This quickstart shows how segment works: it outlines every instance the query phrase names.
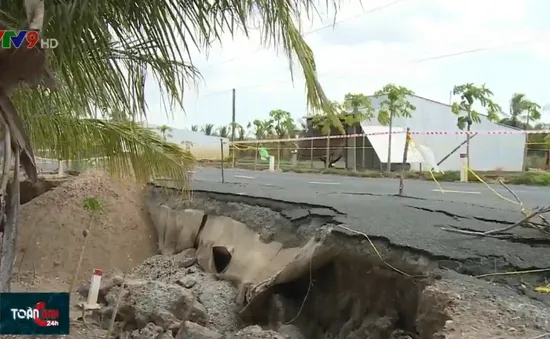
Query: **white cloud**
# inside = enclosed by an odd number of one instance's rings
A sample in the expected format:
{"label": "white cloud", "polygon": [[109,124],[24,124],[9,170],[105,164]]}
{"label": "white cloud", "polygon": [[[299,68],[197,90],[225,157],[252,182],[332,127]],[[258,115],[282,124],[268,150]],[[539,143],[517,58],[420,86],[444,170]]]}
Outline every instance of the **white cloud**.
{"label": "white cloud", "polygon": [[[332,14],[303,23],[304,31],[316,31],[305,36],[315,54],[320,80],[331,99],[341,99],[346,92],[361,92],[369,94],[389,82],[398,83],[434,100],[447,101],[449,92],[453,85],[465,82],[487,83],[493,90],[499,103],[505,105],[512,92],[522,91],[541,103],[550,103],[550,97],[545,97],[545,80],[550,77],[550,69],[545,65],[550,59],[550,24],[544,28],[541,13],[550,11],[550,3],[543,0],[510,0],[502,2],[483,0],[444,1],[438,0],[404,0],[386,8],[368,13],[360,14],[393,1],[379,0],[366,3],[361,7],[358,1],[343,4],[339,11],[335,28],[318,29],[332,23]],[[301,69],[297,66],[294,87],[291,83],[287,57],[270,49],[261,48],[259,31],[252,31],[249,38],[242,36],[224,38],[221,45],[212,49],[208,57],[198,54],[193,60],[203,73],[206,83],[186,98],[187,119],[179,112],[175,112],[177,117],[172,123],[178,126],[207,123],[225,124],[229,122],[230,112],[231,88],[237,88],[237,118],[242,122],[265,117],[272,108],[285,108],[297,116],[305,115],[305,98]],[[501,47],[485,52],[417,63],[411,61],[418,59],[484,47],[491,47],[538,38],[538,42]],[[158,108],[149,116],[153,123],[166,123],[165,113]],[[148,96],[151,107],[158,105],[158,93],[152,91]]]}

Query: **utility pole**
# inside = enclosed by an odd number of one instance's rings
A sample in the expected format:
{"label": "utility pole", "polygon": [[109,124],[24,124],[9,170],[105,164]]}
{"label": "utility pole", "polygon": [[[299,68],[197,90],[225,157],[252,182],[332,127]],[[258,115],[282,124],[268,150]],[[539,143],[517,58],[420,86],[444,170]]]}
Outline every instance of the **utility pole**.
{"label": "utility pole", "polygon": [[232,114],[231,133],[231,137],[230,152],[232,159],[232,165],[234,169],[236,162],[236,150],[234,142],[235,141],[236,119],[236,91],[234,87],[232,90]]}
{"label": "utility pole", "polygon": [[232,122],[231,127],[232,131],[231,136],[231,141],[233,142],[235,141],[235,137],[236,113],[236,89],[232,89]]}
{"label": "utility pole", "polygon": [[470,134],[472,122],[471,107],[469,107],[468,110],[467,132],[466,139],[466,167],[467,165],[466,174],[466,182],[468,182],[469,173],[470,169],[470,144],[471,136]]}

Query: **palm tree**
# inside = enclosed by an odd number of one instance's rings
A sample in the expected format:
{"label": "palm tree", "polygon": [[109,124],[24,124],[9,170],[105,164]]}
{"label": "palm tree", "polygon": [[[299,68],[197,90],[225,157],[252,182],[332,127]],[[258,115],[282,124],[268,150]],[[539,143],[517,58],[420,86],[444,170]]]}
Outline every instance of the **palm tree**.
{"label": "palm tree", "polygon": [[206,135],[211,136],[209,135],[213,135],[214,129],[214,125],[212,124],[205,124],[205,125],[201,127],[201,131]]}
{"label": "palm tree", "polygon": [[257,119],[252,122],[252,124],[255,129],[255,135],[257,140],[264,139],[270,137],[273,133],[273,121],[271,120],[261,120]]}
{"label": "palm tree", "polygon": [[509,117],[500,120],[500,123],[514,127],[524,129],[531,129],[530,123],[537,120],[541,119],[541,106],[527,99],[526,95],[522,93],[515,93],[512,97],[510,101],[509,113]]}
{"label": "palm tree", "polygon": [[172,128],[166,125],[162,125],[156,128],[160,131],[160,132],[162,135],[164,141],[167,141],[167,138],[171,138],[172,136],[171,132],[173,131]]}
{"label": "palm tree", "polygon": [[[330,111],[330,106],[317,78],[312,50],[301,35],[295,19],[318,10],[316,1],[310,0],[288,1],[275,3],[258,1],[213,3],[209,1],[195,2],[193,6],[184,1],[157,0],[148,2],[131,0],[121,2],[13,0],[0,2],[0,29],[25,29],[41,31],[41,38],[55,38],[60,43],[56,49],[26,48],[0,48],[0,126],[3,130],[5,147],[4,163],[9,164],[14,150],[16,168],[21,164],[30,180],[38,180],[33,149],[46,149],[63,156],[96,154],[101,153],[108,158],[106,162],[112,174],[132,173],[135,179],[145,182],[153,175],[161,175],[184,183],[188,173],[181,168],[193,166],[193,159],[177,145],[166,143],[152,131],[136,122],[145,116],[145,77],[150,72],[159,83],[170,101],[183,107],[183,84],[200,79],[200,74],[188,57],[190,45],[203,52],[227,32],[248,34],[247,24],[252,19],[261,24],[263,44],[275,42],[282,47],[289,58],[296,56],[304,74],[308,102],[313,109]],[[10,196],[6,198],[7,180],[0,180],[0,207],[0,224],[4,230],[0,266],[0,291],[9,291],[9,283],[14,262],[19,188],[19,172],[15,171]],[[28,90],[38,85],[49,88],[41,91]],[[109,120],[115,111],[120,121]],[[43,17],[48,17],[47,26],[43,27]]]}
{"label": "palm tree", "polygon": [[193,147],[193,143],[190,141],[181,141],[180,144],[184,146],[183,147],[187,150],[189,150]]}
{"label": "palm tree", "polygon": [[191,131],[197,132],[199,130],[199,126],[197,125],[192,125],[191,127]]}
{"label": "palm tree", "polygon": [[220,126],[217,131],[217,135],[223,138],[227,138],[229,136],[230,132],[230,127],[226,126]]}

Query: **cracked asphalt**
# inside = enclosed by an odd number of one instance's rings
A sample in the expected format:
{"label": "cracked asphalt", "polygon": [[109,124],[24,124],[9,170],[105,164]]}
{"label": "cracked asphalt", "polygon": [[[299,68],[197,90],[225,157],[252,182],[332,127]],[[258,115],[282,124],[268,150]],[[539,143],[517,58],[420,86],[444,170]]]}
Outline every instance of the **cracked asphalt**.
{"label": "cracked asphalt", "polygon": [[[439,192],[436,183],[409,179],[405,183],[405,192],[410,198],[396,197],[399,181],[392,179],[373,179],[326,175],[263,172],[229,168],[224,171],[225,183],[221,183],[221,170],[213,168],[199,168],[193,175],[192,189],[242,195],[332,207],[345,215],[336,217],[338,221],[353,229],[366,233],[370,236],[385,238],[394,244],[423,252],[444,262],[468,262],[468,267],[464,273],[477,274],[514,269],[550,268],[550,241],[534,229],[520,227],[498,238],[469,236],[443,231],[442,226],[482,231],[500,228],[520,220],[522,216],[518,205],[503,200],[482,184],[441,183],[445,193]],[[542,187],[511,186],[527,207],[532,208],[550,202],[550,189]],[[503,187],[491,186],[499,193],[514,200]]]}

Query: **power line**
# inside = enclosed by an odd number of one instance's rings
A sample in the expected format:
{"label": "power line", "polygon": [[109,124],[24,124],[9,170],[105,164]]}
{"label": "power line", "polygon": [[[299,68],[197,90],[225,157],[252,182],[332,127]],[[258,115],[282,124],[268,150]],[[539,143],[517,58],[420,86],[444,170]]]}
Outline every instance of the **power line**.
{"label": "power line", "polygon": [[[405,61],[404,64],[417,64],[431,61],[435,61],[448,58],[465,55],[479,53],[502,48],[531,43],[536,41],[541,40],[540,36],[539,38],[508,43],[503,44],[494,46],[487,47],[483,47],[471,49],[450,53],[433,56],[429,57],[413,59],[408,61]],[[281,83],[285,83],[289,80],[282,80],[280,81],[239,87],[236,89],[243,90],[255,88],[260,88],[266,86],[273,85]],[[217,95],[227,93],[231,88],[221,90],[201,96],[203,98]],[[338,79],[343,77],[347,77],[347,75],[342,75],[338,76],[331,76],[330,78],[331,80]],[[318,77],[330,75],[320,73]]]}
{"label": "power line", "polygon": [[[306,36],[320,31],[328,28],[332,28],[341,23],[372,13],[392,6],[405,0],[396,0],[392,2],[384,5],[382,5],[374,8],[360,13],[351,17],[335,21],[331,24],[320,27],[309,31],[302,34],[302,36]],[[259,49],[254,52],[233,57],[222,61],[218,63],[206,66],[205,69],[212,68],[210,67],[220,66],[233,61],[256,54],[261,50]]]}

